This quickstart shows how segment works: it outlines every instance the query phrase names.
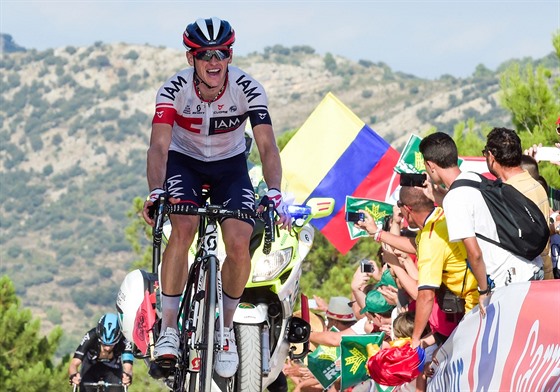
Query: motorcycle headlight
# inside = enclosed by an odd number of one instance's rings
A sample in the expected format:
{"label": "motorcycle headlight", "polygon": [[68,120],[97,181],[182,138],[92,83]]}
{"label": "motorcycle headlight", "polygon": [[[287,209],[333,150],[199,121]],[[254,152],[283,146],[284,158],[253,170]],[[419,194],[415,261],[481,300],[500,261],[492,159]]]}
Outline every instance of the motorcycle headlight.
{"label": "motorcycle headlight", "polygon": [[276,278],[289,263],[292,257],[292,248],[284,248],[286,249],[277,250],[267,255],[263,255],[258,261],[255,266],[253,273],[252,281],[256,283]]}

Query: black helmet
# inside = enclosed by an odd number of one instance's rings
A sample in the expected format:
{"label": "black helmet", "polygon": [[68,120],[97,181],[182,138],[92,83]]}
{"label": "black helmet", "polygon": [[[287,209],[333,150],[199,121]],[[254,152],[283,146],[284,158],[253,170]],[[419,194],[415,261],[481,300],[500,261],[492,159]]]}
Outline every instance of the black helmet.
{"label": "black helmet", "polygon": [[119,324],[117,315],[112,313],[107,313],[101,317],[98,323],[96,330],[99,340],[102,344],[107,345],[112,345],[116,344],[119,340],[121,336],[121,329]]}
{"label": "black helmet", "polygon": [[235,33],[228,22],[215,17],[207,19],[198,18],[195,22],[188,25],[183,35],[183,44],[187,51],[195,50],[201,47],[226,46],[231,46],[235,40]]}

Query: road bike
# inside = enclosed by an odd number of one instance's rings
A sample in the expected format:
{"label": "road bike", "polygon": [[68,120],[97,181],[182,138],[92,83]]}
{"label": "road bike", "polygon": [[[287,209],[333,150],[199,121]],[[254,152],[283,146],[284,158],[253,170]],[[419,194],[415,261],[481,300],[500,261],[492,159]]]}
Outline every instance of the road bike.
{"label": "road bike", "polygon": [[[319,219],[332,213],[335,201],[330,198],[312,198],[304,205],[289,205],[289,211],[293,218],[291,231],[281,230],[276,234],[270,233],[276,239],[274,243],[261,235],[254,235],[251,242],[253,248],[251,275],[240,304],[234,316],[234,326],[240,360],[238,372],[232,379],[224,380],[215,376],[215,387],[223,391],[261,391],[268,387],[280,376],[286,357],[301,358],[307,354],[307,350],[295,353],[293,343],[307,343],[310,330],[307,317],[300,318],[292,316],[300,291],[299,284],[304,260],[313,245],[314,230],[308,223],[313,219]],[[136,358],[143,358],[151,369],[152,376],[163,379],[173,390],[181,391],[181,385],[174,389],[173,384],[190,375],[188,367],[179,363],[175,368],[165,371],[153,363],[152,351],[155,338],[158,334],[159,300],[159,287],[158,274],[136,270],[129,273],[122,283],[117,302],[123,333],[133,344]],[[163,219],[155,224],[154,234],[153,271],[157,271],[160,264],[160,248],[169,236],[172,229],[169,220]],[[208,247],[217,248],[218,258],[223,261],[225,257],[219,233],[201,241]],[[199,260],[200,239],[189,249],[189,260]],[[200,270],[197,263],[193,271]],[[187,293],[186,298],[192,297],[192,293]],[[163,211],[156,215],[164,217]],[[197,287],[189,283],[186,287]],[[185,380],[183,387],[190,384]]]}
{"label": "road bike", "polygon": [[[153,269],[157,272],[161,261],[161,248],[164,222],[169,215],[174,214],[199,216],[198,238],[196,244],[197,251],[194,260],[190,266],[186,288],[181,300],[178,323],[180,334],[180,343],[179,356],[175,364],[156,364],[165,372],[168,368],[167,383],[174,392],[193,391],[210,391],[213,384],[213,361],[215,352],[224,349],[226,342],[222,333],[224,329],[223,318],[216,315],[223,314],[223,301],[221,265],[218,255],[218,223],[221,219],[228,218],[261,220],[265,225],[264,252],[268,253],[275,236],[274,225],[274,206],[271,201],[260,214],[252,210],[231,210],[219,205],[208,204],[209,191],[204,191],[205,201],[202,207],[179,204],[168,204],[166,195],[161,196],[158,204],[153,232]],[[214,328],[217,318],[220,324],[218,329]],[[214,334],[219,334],[216,340]]]}

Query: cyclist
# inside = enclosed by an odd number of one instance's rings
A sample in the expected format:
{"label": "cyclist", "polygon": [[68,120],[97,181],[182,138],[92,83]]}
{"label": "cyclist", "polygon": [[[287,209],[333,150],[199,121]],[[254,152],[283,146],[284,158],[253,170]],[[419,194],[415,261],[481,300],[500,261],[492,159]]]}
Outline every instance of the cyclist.
{"label": "cyclist", "polygon": [[95,383],[101,380],[113,384],[122,384],[127,386],[132,383],[133,354],[131,345],[122,334],[117,315],[112,313],[107,313],[101,317],[96,327],[87,332],[76,350],[69,366],[69,376],[70,384],[80,385],[80,391],[86,391],[82,383],[87,382]]}
{"label": "cyclist", "polygon": [[[235,32],[227,21],[214,17],[207,19],[198,19],[187,26],[183,36],[187,62],[191,67],[180,71],[167,80],[158,91],[147,158],[147,180],[151,191],[144,205],[143,217],[151,225],[155,224],[150,216],[150,208],[164,190],[170,194],[172,203],[183,203],[198,206],[202,203],[200,191],[204,184],[210,185],[212,204],[226,204],[229,209],[255,209],[255,197],[247,169],[244,134],[246,119],[250,120],[263,168],[264,178],[269,187],[267,197],[274,202],[280,217],[276,223],[286,228],[291,223],[281,196],[281,163],[267,106],[267,97],[262,85],[242,70],[229,65],[232,61],[232,46],[235,40]],[[157,341],[154,352],[156,362],[164,366],[172,366],[177,358],[179,343],[177,328],[177,317],[180,298],[187,280],[188,250],[195,237],[199,217],[174,215],[171,218],[173,229],[162,259],[161,283],[162,287],[162,332]],[[239,362],[233,329],[233,315],[250,274],[249,242],[254,220],[226,219],[220,222],[227,256],[222,268],[224,315],[224,336],[227,342],[225,349],[216,354],[215,372],[222,377],[229,378],[235,374]]]}

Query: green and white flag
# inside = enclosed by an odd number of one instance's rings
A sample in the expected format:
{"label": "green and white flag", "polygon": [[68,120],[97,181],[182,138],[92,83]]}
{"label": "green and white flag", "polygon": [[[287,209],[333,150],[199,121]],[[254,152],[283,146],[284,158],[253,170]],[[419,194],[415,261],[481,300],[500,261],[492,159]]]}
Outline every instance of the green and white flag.
{"label": "green and white flag", "polygon": [[332,347],[320,345],[307,356],[307,365],[310,371],[321,384],[324,389],[329,388],[340,376],[340,363],[341,347]]}
{"label": "green and white flag", "polygon": [[419,150],[419,145],[422,139],[419,136],[412,134],[405,145],[401,154],[394,169],[395,172],[399,173],[420,173],[425,172],[425,167],[423,157]]}
{"label": "green and white flag", "polygon": [[[393,214],[393,207],[391,204],[375,200],[369,199],[357,198],[347,195],[345,207],[347,212],[356,212],[359,210],[367,211],[371,215],[378,227],[382,227],[385,216]],[[355,239],[361,237],[368,237],[369,235],[366,231],[358,228],[351,222],[347,223],[349,234],[351,239]]]}
{"label": "green and white flag", "polygon": [[[418,135],[411,134],[393,170],[399,174],[404,173],[422,173],[426,171],[423,157],[419,149],[419,145],[422,139]],[[460,166],[464,159],[458,158],[458,166]]]}
{"label": "green and white flag", "polygon": [[[381,347],[385,335],[384,331],[376,333],[363,335],[350,335],[342,336],[341,347],[341,390],[354,386],[370,379],[366,366],[368,358],[368,352],[367,347],[369,344],[378,346],[377,348]],[[392,388],[387,390],[392,390]]]}

